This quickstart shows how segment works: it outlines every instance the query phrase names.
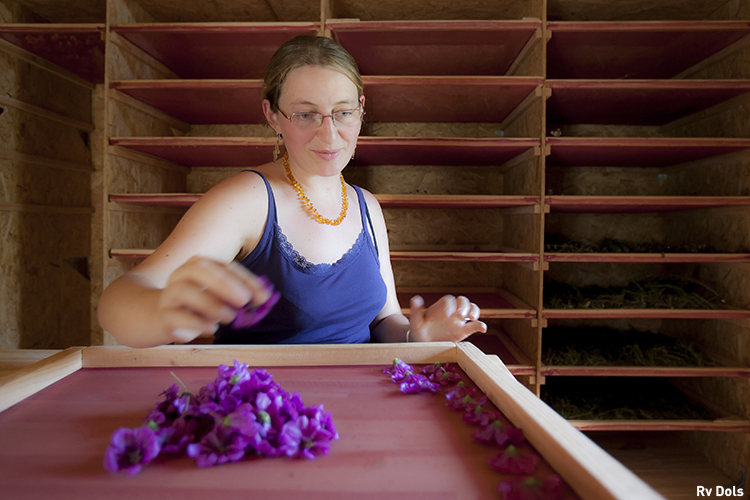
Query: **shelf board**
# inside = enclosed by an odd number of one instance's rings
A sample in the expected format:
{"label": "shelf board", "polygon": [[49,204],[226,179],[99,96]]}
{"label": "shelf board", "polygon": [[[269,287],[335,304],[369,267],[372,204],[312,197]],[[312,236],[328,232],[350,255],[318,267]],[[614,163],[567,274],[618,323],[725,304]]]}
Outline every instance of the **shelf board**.
{"label": "shelf board", "polygon": [[326,22],[326,28],[330,30],[334,39],[350,53],[358,63],[362,75],[505,75],[529,42],[541,39],[542,20],[502,21],[377,21],[365,22],[346,20],[332,20]]}
{"label": "shelf board", "polygon": [[616,309],[543,309],[540,316],[545,319],[626,319],[631,318],[642,319],[750,319],[750,310],[734,309],[628,309],[624,308]]}
{"label": "shelf board", "polygon": [[262,79],[267,65],[273,54],[281,44],[299,35],[316,35],[321,27],[318,23],[303,22],[289,23],[240,23],[162,23],[124,24],[114,25],[111,29],[152,56],[182,78],[189,79]]}
{"label": "shelf board", "polygon": [[[539,258],[537,254],[524,253],[482,252],[461,252],[439,251],[398,251],[392,250],[390,253],[391,260],[436,261],[465,262],[538,262]],[[143,249],[112,249],[109,253],[110,257],[119,258],[145,258],[152,254],[154,250],[142,248]]]}
{"label": "shelf board", "polygon": [[392,250],[390,253],[391,260],[412,261],[442,261],[465,262],[524,262],[539,263],[539,258],[538,254],[528,253],[483,252],[457,252],[435,251],[396,251]]}
{"label": "shelf board", "polygon": [[739,419],[703,420],[568,420],[569,424],[581,431],[702,431],[725,432],[750,432],[750,420]]}
{"label": "shelf board", "polygon": [[750,377],[750,368],[741,366],[729,367],[671,367],[649,366],[566,366],[549,365],[541,367],[540,374],[544,376],[585,376],[608,377]]}
{"label": "shelf board", "polygon": [[544,200],[552,212],[599,213],[631,213],[662,212],[723,207],[739,207],[750,206],[750,197],[744,196],[723,197],[715,196],[549,196]]}
{"label": "shelf board", "polygon": [[547,80],[545,85],[551,89],[551,96],[547,101],[547,122],[554,124],[571,124],[663,125],[678,119],[699,112],[746,93],[750,92],[750,80],[618,80],[614,81],[598,80]]}
{"label": "shelf board", "polygon": [[[398,195],[376,194],[375,196],[383,208],[391,208],[402,209],[406,208],[421,209],[449,208],[454,209],[505,208],[537,205],[540,198],[531,196],[495,195]],[[109,194],[109,202],[136,205],[148,205],[181,207],[190,206],[200,199],[202,193],[141,193],[137,194]]]}
{"label": "shelf board", "polygon": [[191,125],[202,124],[265,124],[265,117],[262,110],[262,80],[170,80],[161,80],[112,81],[110,87],[147,104]]}
{"label": "shelf board", "polygon": [[670,79],[750,34],[750,21],[720,21],[564,22],[548,22],[547,27],[552,36],[547,46],[547,77],[552,79]]}
{"label": "shelf board", "polygon": [[[356,156],[352,163],[359,165],[410,165],[455,166],[475,165],[482,166],[500,166],[528,151],[539,156],[541,140],[530,138],[413,138],[363,136],[358,138]],[[158,157],[181,165],[193,167],[210,166],[256,166],[270,161],[275,143],[273,138],[222,138],[200,137],[119,137],[110,139],[110,144]]]}
{"label": "shelf board", "polygon": [[547,166],[568,166],[583,167],[588,166],[659,167],[671,166],[750,149],[750,139],[698,138],[575,138],[549,137],[545,140],[550,152],[547,158]]}
{"label": "shelf board", "polygon": [[501,77],[483,76],[474,77],[452,76],[364,76],[366,103],[366,121],[381,122],[469,122],[500,123],[543,83],[543,77]]}
{"label": "shelf board", "polygon": [[[363,77],[365,89],[365,120],[370,122],[501,122],[543,83],[542,77],[383,76]],[[229,124],[264,123],[261,95],[262,80],[164,80],[136,80],[111,82],[111,87],[190,124]]]}
{"label": "shelf board", "polygon": [[551,262],[608,263],[693,263],[740,262],[745,263],[750,262],[750,254],[746,253],[544,253],[544,261]]}
{"label": "shelf board", "polygon": [[105,48],[104,35],[105,24],[64,24],[46,23],[44,24],[0,24],[0,38],[5,40],[82,78],[92,83],[104,83]]}
{"label": "shelf board", "polygon": [[480,307],[482,319],[495,319],[499,318],[510,319],[532,319],[537,317],[536,310],[506,290],[494,288],[463,288],[459,287],[438,289],[424,288],[399,287],[396,292],[403,314],[408,316],[410,312],[409,303],[412,296],[419,295],[424,299],[426,308],[446,294],[459,295],[464,295]]}
{"label": "shelf board", "polygon": [[419,165],[442,166],[500,166],[526,152],[532,150],[535,155],[539,156],[541,140],[532,138],[424,138],[375,137],[358,137],[357,152],[353,162],[358,165]]}

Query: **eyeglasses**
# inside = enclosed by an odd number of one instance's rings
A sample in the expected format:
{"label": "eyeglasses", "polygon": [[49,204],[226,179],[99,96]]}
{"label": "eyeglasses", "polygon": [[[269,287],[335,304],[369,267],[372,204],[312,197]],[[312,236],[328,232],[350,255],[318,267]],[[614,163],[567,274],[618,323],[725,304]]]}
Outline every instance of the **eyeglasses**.
{"label": "eyeglasses", "polygon": [[319,128],[322,124],[325,118],[330,117],[336,127],[349,127],[360,123],[365,111],[360,107],[355,109],[348,109],[336,111],[329,115],[324,115],[318,112],[301,112],[293,113],[289,116],[280,109],[279,112],[297,128],[304,130],[310,130]]}

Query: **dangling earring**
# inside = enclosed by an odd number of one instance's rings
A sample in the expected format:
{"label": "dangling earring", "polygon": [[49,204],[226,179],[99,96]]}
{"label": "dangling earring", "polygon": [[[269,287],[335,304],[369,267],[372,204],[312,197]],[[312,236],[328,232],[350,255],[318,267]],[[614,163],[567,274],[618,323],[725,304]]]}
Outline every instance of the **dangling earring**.
{"label": "dangling earring", "polygon": [[274,163],[278,159],[280,152],[279,144],[282,136],[279,134],[277,134],[277,141],[274,148],[273,155],[273,159]]}

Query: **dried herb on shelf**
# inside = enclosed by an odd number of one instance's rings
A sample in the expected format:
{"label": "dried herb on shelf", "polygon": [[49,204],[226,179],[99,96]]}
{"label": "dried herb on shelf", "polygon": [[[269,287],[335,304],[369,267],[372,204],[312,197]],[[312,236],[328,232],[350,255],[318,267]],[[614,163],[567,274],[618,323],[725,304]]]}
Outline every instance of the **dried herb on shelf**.
{"label": "dried herb on shelf", "polygon": [[716,366],[716,362],[701,351],[699,347],[682,339],[674,339],[661,335],[644,332],[625,332],[608,328],[552,328],[545,331],[544,349],[542,357],[543,363],[549,365],[576,366],[634,366],[695,367]]}
{"label": "dried herb on shelf", "polygon": [[[668,245],[657,243],[641,243],[606,237],[602,239],[597,243],[589,241],[574,241],[560,234],[546,234],[545,239],[545,252],[550,253],[663,253],[720,253],[722,252],[704,243],[700,243],[676,245]],[[741,249],[740,254],[746,251]]]}
{"label": "dried herb on shelf", "polygon": [[571,420],[711,420],[709,413],[698,406],[666,380],[650,378],[629,378],[577,377],[564,378],[548,377],[542,393],[542,399],[565,418]]}
{"label": "dried herb on shelf", "polygon": [[722,309],[725,302],[712,288],[696,280],[680,277],[665,277],[663,278],[649,278],[639,281],[635,281],[624,287],[612,287],[592,286],[580,287],[552,281],[546,282],[544,286],[546,308],[555,309],[615,309],[619,308],[640,309]]}

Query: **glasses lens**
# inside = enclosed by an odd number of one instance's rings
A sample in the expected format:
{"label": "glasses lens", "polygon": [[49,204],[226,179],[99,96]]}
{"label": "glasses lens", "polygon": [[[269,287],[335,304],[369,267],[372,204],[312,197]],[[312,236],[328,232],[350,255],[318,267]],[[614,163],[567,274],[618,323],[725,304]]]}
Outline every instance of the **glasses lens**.
{"label": "glasses lens", "polygon": [[308,113],[293,113],[291,120],[294,125],[300,128],[313,128],[317,127],[321,124],[322,120],[322,115],[319,113],[310,112]]}
{"label": "glasses lens", "polygon": [[343,126],[350,126],[354,125],[358,123],[361,115],[359,109],[353,109],[351,110],[343,110],[335,112],[334,115],[335,122]]}

